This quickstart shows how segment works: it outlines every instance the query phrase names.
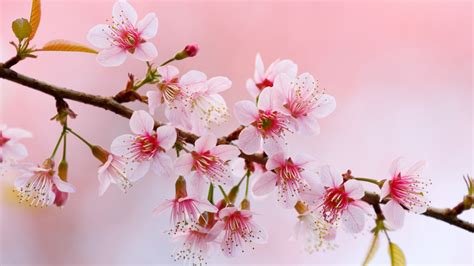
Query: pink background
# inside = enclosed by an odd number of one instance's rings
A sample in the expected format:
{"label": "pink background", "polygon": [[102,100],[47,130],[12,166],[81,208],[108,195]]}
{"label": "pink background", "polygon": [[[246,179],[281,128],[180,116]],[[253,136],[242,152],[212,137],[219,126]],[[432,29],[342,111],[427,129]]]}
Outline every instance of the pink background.
{"label": "pink background", "polygon": [[[451,1],[345,2],[195,2],[132,1],[141,18],[148,12],[156,12],[160,21],[159,35],[153,40],[159,51],[157,63],[166,60],[187,43],[198,42],[201,48],[198,57],[175,64],[184,72],[193,69],[204,71],[210,76],[225,75],[233,81],[233,88],[223,94],[232,110],[235,101],[249,98],[245,88],[245,80],[253,74],[255,53],[261,52],[266,65],[278,57],[293,59],[299,66],[299,72],[310,72],[318,78],[322,87],[337,98],[338,107],[333,115],[321,121],[322,131],[319,136],[293,137],[291,149],[313,153],[323,161],[341,169],[351,168],[357,175],[386,179],[390,160],[402,155],[413,161],[425,158],[430,164],[424,174],[433,181],[430,197],[434,206],[449,207],[460,201],[465,191],[461,176],[472,171],[472,3]],[[152,216],[152,209],[165,198],[172,197],[172,182],[148,176],[138,182],[128,194],[123,194],[114,186],[100,199],[97,195],[97,161],[91,157],[86,147],[71,137],[69,144],[70,179],[79,191],[71,197],[65,208],[34,209],[18,204],[11,192],[12,173],[1,177],[1,264],[119,264],[172,263],[170,254],[173,248],[164,232],[168,225],[168,217]],[[227,259],[220,255],[214,258],[213,263],[359,264],[364,258],[370,239],[368,232],[354,236],[341,233],[338,237],[338,250],[308,255],[304,253],[301,246],[287,241],[296,218],[294,210],[282,210],[271,195],[267,200],[252,202],[260,223],[268,230],[270,237],[268,244],[235,259]],[[26,60],[13,68],[18,71],[49,82],[82,91],[111,96],[125,85],[127,72],[144,75],[144,64],[130,58],[119,68],[104,68],[97,64],[92,54],[42,53],[37,60]],[[473,235],[433,219],[409,214],[403,230],[391,233],[391,237],[404,251],[410,264],[472,264]],[[11,126],[28,128],[36,138],[25,141],[30,151],[29,161],[39,162],[50,154],[61,128],[49,119],[55,112],[53,99],[38,92],[1,80],[1,121]],[[91,27],[111,16],[112,1],[43,1],[43,19],[34,42],[38,46],[52,39],[61,38],[87,43],[86,34]],[[80,115],[70,125],[94,143],[108,147],[115,136],[129,132],[127,120],[99,109],[70,101],[70,105]],[[30,1],[1,1],[1,61],[14,55],[14,50],[6,43],[15,38],[10,30],[10,22],[19,17],[29,17]],[[384,240],[374,262],[389,263]],[[216,129],[217,134],[227,133],[238,124],[232,118],[228,123]],[[464,219],[473,220],[472,212],[463,215]],[[129,104],[135,108],[145,108],[138,104]]]}

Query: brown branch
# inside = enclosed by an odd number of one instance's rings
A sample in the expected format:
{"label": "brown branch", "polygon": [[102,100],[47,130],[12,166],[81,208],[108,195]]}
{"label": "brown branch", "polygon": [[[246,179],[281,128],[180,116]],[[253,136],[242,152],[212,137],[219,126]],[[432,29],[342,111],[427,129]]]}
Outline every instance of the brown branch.
{"label": "brown branch", "polygon": [[[80,92],[62,87],[60,87],[23,75],[10,69],[4,64],[0,66],[0,78],[2,78],[23,85],[50,95],[56,98],[68,99],[105,109],[127,118],[131,117],[133,110],[119,103],[111,97],[106,97]],[[423,215],[437,219],[466,230],[470,232],[474,232],[474,224],[461,220],[456,216],[465,210],[459,203],[454,209],[449,208],[443,209],[433,208],[429,208]],[[267,160],[266,154],[255,154],[249,155],[241,153],[241,157],[248,161],[254,162],[264,165]],[[241,126],[225,137],[218,139],[219,144],[227,144],[236,139],[244,127]],[[178,129],[179,140],[184,142],[193,144],[198,136]],[[377,194],[369,193],[365,193],[363,200],[372,205],[377,206],[381,203],[385,203],[385,201],[380,202],[380,198]],[[155,121],[155,127],[161,124]]]}

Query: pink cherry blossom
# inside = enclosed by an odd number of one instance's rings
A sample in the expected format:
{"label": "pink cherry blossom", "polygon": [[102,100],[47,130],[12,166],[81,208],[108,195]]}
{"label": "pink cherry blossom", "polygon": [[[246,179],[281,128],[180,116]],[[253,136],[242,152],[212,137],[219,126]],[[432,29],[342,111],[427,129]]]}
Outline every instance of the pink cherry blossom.
{"label": "pink cherry blossom", "polygon": [[293,117],[296,123],[297,131],[304,134],[313,133],[319,134],[320,128],[317,119],[325,117],[332,113],[336,107],[336,103],[335,98],[320,91],[317,86],[313,76],[307,73],[303,73],[297,78],[293,78],[285,74],[281,74],[275,78],[274,89],[281,93],[283,101],[280,106],[282,112]]}
{"label": "pink cherry blossom", "polygon": [[42,206],[40,207],[48,206],[54,203],[56,198],[55,189],[62,192],[71,193],[75,192],[75,188],[70,184],[61,180],[54,169],[54,161],[47,159],[39,166],[17,166],[21,174],[16,180],[14,185],[19,194],[20,203],[24,201],[29,202],[31,206]]}
{"label": "pink cherry blossom", "polygon": [[125,161],[121,157],[111,153],[109,153],[106,160],[103,165],[99,167],[98,171],[99,189],[99,196],[102,196],[111,184],[116,184],[125,193],[132,185],[130,179],[128,178],[129,174],[129,170],[127,169],[127,165]]}
{"label": "pink cherry blossom", "polygon": [[248,210],[240,210],[235,207],[232,206],[221,209],[218,214],[220,219],[216,224],[211,231],[219,231],[223,227],[224,236],[221,245],[222,252],[227,256],[234,256],[245,251],[247,245],[248,246],[253,249],[255,244],[263,244],[267,242],[267,235],[264,229],[256,224],[253,219],[253,213]]}
{"label": "pink cherry blossom", "polygon": [[166,115],[169,121],[175,125],[185,130],[201,135],[206,134],[212,124],[219,124],[227,120],[229,115],[227,106],[225,101],[219,93],[229,89],[233,84],[228,78],[219,76],[208,79],[206,75],[199,71],[192,70],[183,75],[180,79],[179,83],[185,95],[184,99],[181,105],[173,108],[166,109]]}
{"label": "pink cherry blossom", "polygon": [[161,78],[160,82],[157,85],[157,90],[149,91],[147,93],[149,110],[151,114],[154,114],[157,108],[163,104],[168,108],[174,109],[179,107],[177,105],[184,100],[184,93],[182,87],[179,83],[179,76],[178,78],[179,71],[176,67],[169,65],[166,66],[158,67],[157,70]]}
{"label": "pink cherry blossom", "polygon": [[247,89],[249,93],[253,98],[257,98],[261,91],[262,91],[267,87],[272,87],[275,79],[278,75],[284,73],[292,77],[296,77],[297,71],[297,65],[290,60],[276,60],[265,70],[263,62],[259,53],[256,57],[255,66],[254,79],[248,79],[246,85]]}
{"label": "pink cherry blossom", "polygon": [[26,138],[31,138],[32,134],[25,130],[18,128],[9,128],[5,125],[0,125],[0,164],[4,163],[8,161],[15,161],[23,159],[27,157],[28,153],[26,148],[23,144],[19,143],[20,140]]}
{"label": "pink cherry blossom", "polygon": [[210,229],[206,226],[196,225],[189,228],[184,232],[176,235],[173,239],[174,241],[178,242],[178,246],[173,252],[172,256],[175,261],[182,261],[186,265],[205,265],[208,258],[210,254],[209,253],[218,246],[216,239],[222,229],[216,230],[217,228]]}
{"label": "pink cherry blossom", "polygon": [[316,165],[314,159],[306,155],[289,156],[282,151],[271,156],[266,163],[266,168],[268,171],[263,174],[255,183],[252,189],[254,195],[261,196],[270,193],[277,187],[278,189],[278,202],[286,208],[293,208],[296,202],[301,199],[300,194],[310,189],[308,182],[305,180],[312,178],[315,174]]}
{"label": "pink cherry blossom", "polygon": [[263,150],[270,155],[282,150],[285,139],[285,134],[293,129],[294,125],[292,119],[288,116],[278,111],[278,103],[281,103],[280,96],[276,91],[271,88],[265,88],[260,95],[257,106],[252,102],[247,100],[241,101],[236,103],[234,112],[239,123],[247,127],[240,132],[237,143],[240,149],[247,154],[253,154],[261,149],[263,139]]}
{"label": "pink cherry blossom", "polygon": [[125,0],[119,0],[113,5],[112,18],[112,25],[100,24],[92,28],[89,32],[87,36],[88,41],[98,48],[102,49],[97,56],[97,61],[104,66],[116,66],[120,65],[126,60],[127,52],[131,54],[136,58],[142,61],[149,61],[155,58],[158,54],[155,45],[148,41],[156,35],[158,28],[158,20],[155,13],[149,13],[141,20],[137,22],[137,13],[133,7]]}
{"label": "pink cherry blossom", "polygon": [[199,189],[198,190],[202,189],[205,183],[208,182],[226,186],[232,182],[232,176],[229,164],[228,163],[239,155],[240,151],[234,145],[217,145],[217,139],[215,135],[210,133],[196,140],[194,148],[191,152],[182,155],[175,161],[175,167],[178,174],[185,176],[193,175],[194,183]]}
{"label": "pink cherry blossom", "polygon": [[172,158],[165,152],[171,149],[176,141],[177,136],[175,128],[168,126],[160,126],[154,132],[154,120],[147,112],[140,110],[134,112],[130,120],[130,127],[133,134],[128,134],[122,135],[114,139],[111,146],[112,153],[123,157],[125,160],[135,164],[133,171],[130,177],[130,181],[135,181],[141,178],[148,173],[151,168],[156,175],[170,177],[174,177]]}
{"label": "pink cherry blossom", "polygon": [[420,161],[408,168],[402,167],[402,158],[399,158],[393,161],[390,172],[391,176],[391,179],[386,181],[382,187],[381,192],[381,199],[390,196],[390,200],[386,204],[381,206],[385,218],[388,225],[391,229],[397,229],[402,227],[404,222],[405,212],[404,207],[415,213],[422,213],[426,211],[430,201],[426,200],[427,188],[429,184],[429,180],[423,180],[420,176],[425,165],[425,161]]}
{"label": "pink cherry blossom", "polygon": [[345,230],[352,233],[357,233],[363,230],[365,225],[365,216],[371,209],[369,204],[361,200],[364,195],[364,190],[362,185],[357,180],[349,180],[344,182],[342,175],[335,174],[329,166],[325,165],[320,169],[321,183],[311,181],[311,196],[305,195],[305,199],[311,206],[316,206],[324,220],[332,224],[337,225],[341,219]]}

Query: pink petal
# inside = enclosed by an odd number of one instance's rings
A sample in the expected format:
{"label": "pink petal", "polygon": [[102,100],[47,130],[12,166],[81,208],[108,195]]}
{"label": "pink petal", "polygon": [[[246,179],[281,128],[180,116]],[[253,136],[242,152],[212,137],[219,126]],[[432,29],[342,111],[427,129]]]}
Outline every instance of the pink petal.
{"label": "pink petal", "polygon": [[224,226],[224,222],[220,221],[218,221],[211,229],[208,234],[208,236],[207,240],[210,241],[214,241],[220,234],[223,230],[225,225]]}
{"label": "pink petal", "polygon": [[298,92],[301,96],[303,98],[309,97],[313,97],[315,96],[311,96],[315,91],[316,87],[316,83],[313,76],[311,74],[307,73],[302,73],[304,74],[299,75],[296,81],[296,87],[298,88]]}
{"label": "pink petal", "polygon": [[135,139],[135,136],[129,134],[125,134],[117,137],[112,141],[111,148],[111,152],[119,156],[124,156],[129,155]]}
{"label": "pink petal", "polygon": [[236,147],[232,145],[219,145],[213,148],[212,149],[212,154],[213,154],[223,160],[223,161],[227,161],[232,160],[236,158],[240,155],[240,150]]}
{"label": "pink petal", "polygon": [[272,110],[272,112],[275,108],[275,106],[281,106],[283,103],[283,99],[279,93],[271,87],[266,87],[260,94],[257,106],[259,110]]}
{"label": "pink petal", "polygon": [[32,133],[30,133],[30,132],[20,128],[9,128],[5,130],[4,130],[2,134],[6,137],[12,140],[16,140],[15,141],[25,138],[30,138],[32,137]]}
{"label": "pink petal", "polygon": [[239,210],[236,207],[232,206],[230,207],[226,207],[220,210],[218,214],[220,219],[222,219],[234,213]]}
{"label": "pink petal", "polygon": [[128,179],[133,182],[134,182],[140,179],[146,175],[149,172],[151,164],[151,161],[142,161],[144,162],[137,163],[135,169],[132,169],[132,172]]}
{"label": "pink petal", "polygon": [[19,143],[15,143],[11,144],[12,143],[8,143],[4,145],[2,149],[3,155],[6,158],[16,160],[21,160],[27,157],[28,156],[28,152],[26,148],[23,144]]}
{"label": "pink petal", "polygon": [[421,173],[425,167],[426,165],[426,161],[419,161],[409,168],[406,173],[407,176],[416,176],[414,177],[421,175]]}
{"label": "pink petal", "polygon": [[137,28],[141,38],[147,40],[154,37],[157,33],[159,23],[155,13],[148,13],[144,18],[137,23]]}
{"label": "pink petal", "polygon": [[150,61],[157,57],[158,53],[156,48],[154,44],[150,42],[144,42],[137,46],[133,54],[136,59],[143,61]]}
{"label": "pink petal", "polygon": [[197,208],[201,213],[208,212],[212,213],[216,213],[218,212],[218,208],[217,207],[213,205],[208,202],[206,201],[208,200],[202,201],[198,200],[194,200],[194,202]]}
{"label": "pink petal", "polygon": [[313,134],[318,135],[320,132],[320,126],[315,115],[311,112],[309,115],[303,116],[298,117],[295,119],[298,133],[303,134]]}
{"label": "pink petal", "polygon": [[163,176],[171,179],[175,177],[173,161],[170,156],[164,153],[159,153],[153,160],[151,166],[153,172],[159,176]]}
{"label": "pink petal", "polygon": [[351,206],[351,205],[346,209],[348,210],[344,211],[341,217],[343,226],[345,230],[351,233],[357,233],[361,232],[364,228],[365,224],[365,215],[361,208],[355,207],[357,206]]}
{"label": "pink petal", "polygon": [[258,151],[261,147],[261,137],[258,132],[256,128],[252,126],[251,126],[244,128],[239,135],[237,142],[238,147],[246,154],[252,154]]}
{"label": "pink petal", "polygon": [[383,205],[381,207],[383,214],[386,220],[387,225],[392,229],[398,229],[402,227],[403,226],[405,214],[405,210],[395,201],[394,200],[390,200],[390,201]]}
{"label": "pink petal", "polygon": [[99,183],[99,196],[102,196],[111,184],[111,180],[107,172],[102,172],[104,173],[99,173],[98,177]]}
{"label": "pink petal", "polygon": [[203,136],[196,140],[195,145],[195,151],[199,153],[200,153],[211,150],[211,149],[215,147],[217,142],[217,137],[212,133],[210,133]]}
{"label": "pink petal", "polygon": [[291,157],[294,164],[302,168],[307,171],[316,171],[318,168],[318,164],[316,160],[313,156],[307,154],[301,153],[291,156]]}
{"label": "pink petal", "polygon": [[270,171],[267,171],[259,177],[253,186],[252,189],[253,194],[257,196],[262,196],[267,194],[271,192],[275,189],[277,180],[277,178],[276,174]]}
{"label": "pink petal", "polygon": [[179,83],[183,86],[184,86],[188,89],[194,91],[202,87],[206,80],[207,80],[207,76],[202,72],[194,70],[191,70],[185,74],[181,77]]}
{"label": "pink petal", "polygon": [[321,167],[320,173],[321,177],[321,181],[324,186],[333,187],[337,187],[342,184],[343,180],[342,176],[334,173],[330,167],[329,165],[325,165]]}
{"label": "pink petal", "polygon": [[258,117],[258,111],[256,106],[253,102],[246,100],[242,101],[240,101],[235,104],[234,108],[234,112],[237,120],[240,124],[245,125],[249,125],[255,121]]}
{"label": "pink petal", "polygon": [[166,150],[167,151],[171,149],[175,143],[177,138],[177,135],[176,130],[173,126],[162,126],[158,127],[156,131],[157,135],[157,139],[159,146]]}
{"label": "pink petal", "polygon": [[380,194],[381,199],[382,199],[389,195],[390,193],[390,187],[389,180],[386,180],[383,185],[381,189],[381,196]]}
{"label": "pink petal", "polygon": [[148,103],[149,111],[153,116],[157,108],[161,105],[161,101],[162,93],[159,91],[148,91],[146,94],[148,99]]}
{"label": "pink petal", "polygon": [[192,154],[184,154],[182,155],[176,159],[175,164],[175,170],[177,174],[186,176],[190,173],[193,166],[193,159],[191,155]]}
{"label": "pink petal", "polygon": [[202,176],[195,172],[193,173],[195,174],[190,176],[191,182],[191,186],[193,187],[193,191],[194,195],[204,195],[209,187],[209,182]]}
{"label": "pink petal", "polygon": [[401,171],[401,167],[403,159],[403,157],[398,157],[398,158],[394,160],[391,164],[389,172],[392,178],[398,175]]}
{"label": "pink petal", "polygon": [[263,141],[263,149],[265,153],[269,156],[271,156],[274,154],[282,152],[286,153],[287,151],[287,146],[286,141],[284,138],[276,137],[270,137],[268,138],[264,138]]}
{"label": "pink petal", "polygon": [[74,186],[60,179],[59,176],[55,175],[54,177],[53,175],[53,182],[57,187],[59,191],[70,193],[74,193],[75,191],[75,190]]}
{"label": "pink petal", "polygon": [[317,106],[315,110],[313,111],[314,115],[318,118],[322,118],[327,116],[333,112],[336,108],[336,101],[334,97],[326,94],[322,94],[316,103]]}
{"label": "pink petal", "polygon": [[267,170],[272,170],[283,166],[287,163],[286,159],[287,159],[285,152],[279,152],[274,154],[268,159],[268,160],[265,166]]}
{"label": "pink petal", "polygon": [[163,80],[168,81],[169,81],[177,77],[179,73],[179,71],[177,67],[169,65],[165,65],[167,66],[158,67],[157,70],[160,75],[161,75]]}
{"label": "pink petal", "polygon": [[156,207],[153,211],[156,215],[158,215],[162,213],[167,209],[172,207],[173,205],[173,201],[169,200],[165,200],[165,201]]}
{"label": "pink petal", "polygon": [[260,91],[253,80],[252,79],[248,79],[246,82],[246,87],[248,92],[252,97],[253,98],[257,98],[258,94],[259,96]]}
{"label": "pink petal", "polygon": [[291,77],[296,77],[297,71],[297,65],[290,60],[282,60],[275,64],[272,71],[268,77],[271,80],[278,76],[279,74],[284,73],[290,76]]}
{"label": "pink petal", "polygon": [[278,75],[275,79],[273,88],[280,91],[281,94],[286,96],[287,95],[291,92],[290,91],[293,87],[292,83],[292,79],[287,75],[283,73],[283,74]]}
{"label": "pink petal", "polygon": [[100,51],[97,56],[96,58],[99,64],[108,67],[116,66],[120,65],[125,62],[127,55],[127,54],[126,50],[124,50],[118,47],[112,47]]}
{"label": "pink petal", "polygon": [[110,36],[112,35],[112,30],[111,30],[109,25],[103,24],[99,24],[90,29],[87,35],[87,40],[93,45],[99,48],[109,48],[113,45],[112,44],[110,40]]}
{"label": "pink petal", "polygon": [[263,62],[261,57],[259,53],[257,53],[255,61],[255,65],[254,80],[258,82],[259,82],[263,80],[264,73],[265,71]]}
{"label": "pink petal", "polygon": [[140,135],[151,134],[153,133],[154,121],[150,114],[145,111],[141,110],[137,110],[139,111],[134,111],[131,118],[129,122],[131,130],[134,134]]}
{"label": "pink petal", "polygon": [[364,193],[364,189],[362,185],[359,181],[353,180],[349,180],[344,183],[344,188],[349,197],[353,199],[359,199],[363,197],[365,192]]}
{"label": "pink petal", "polygon": [[219,93],[229,89],[232,85],[232,82],[226,77],[222,77],[218,76],[220,77],[214,77],[208,80],[207,83],[208,88],[207,93],[210,94]]}
{"label": "pink petal", "polygon": [[120,26],[123,22],[127,21],[133,25],[135,25],[135,24],[137,20],[137,13],[133,7],[125,0],[119,0],[113,5],[113,9],[112,13],[114,21]]}

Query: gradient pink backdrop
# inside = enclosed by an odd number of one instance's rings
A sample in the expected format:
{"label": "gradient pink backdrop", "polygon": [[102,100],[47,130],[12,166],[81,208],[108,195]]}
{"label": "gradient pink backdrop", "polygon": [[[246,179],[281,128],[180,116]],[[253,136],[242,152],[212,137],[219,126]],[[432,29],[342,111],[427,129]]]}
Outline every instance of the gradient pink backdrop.
{"label": "gradient pink backdrop", "polygon": [[[299,66],[299,72],[311,72],[337,101],[338,106],[334,114],[322,121],[322,131],[319,136],[293,138],[291,148],[315,154],[323,161],[341,169],[351,168],[357,175],[386,178],[390,161],[401,154],[412,160],[425,159],[430,164],[424,174],[433,181],[430,197],[434,206],[445,207],[458,203],[465,191],[461,176],[472,171],[472,2],[446,1],[354,2],[247,2],[131,1],[141,17],[151,11],[156,12],[160,21],[159,35],[153,40],[159,51],[157,62],[162,62],[190,42],[198,42],[201,48],[198,57],[175,64],[184,72],[195,68],[211,75],[226,75],[233,81],[233,88],[223,94],[231,108],[236,101],[248,98],[244,81],[253,74],[255,53],[260,52],[266,64],[277,58],[292,58]],[[70,179],[77,187],[78,192],[70,198],[65,208],[32,209],[18,204],[10,194],[13,175],[2,176],[0,264],[120,264],[172,263],[170,253],[173,248],[163,231],[167,228],[169,218],[152,216],[152,210],[161,200],[172,196],[171,182],[149,176],[138,182],[127,195],[113,187],[100,199],[97,195],[98,182],[96,176],[98,162],[90,156],[87,148],[71,137],[69,147]],[[370,239],[369,233],[353,236],[342,233],[338,237],[339,248],[334,251],[306,255],[300,246],[287,241],[296,220],[294,210],[284,210],[277,206],[272,195],[268,200],[253,202],[254,211],[262,214],[257,218],[270,234],[270,243],[235,259],[215,257],[212,263],[277,264],[359,264],[365,255]],[[118,68],[104,68],[97,64],[92,54],[42,53],[37,60],[28,60],[17,65],[14,69],[42,80],[82,91],[110,96],[124,86],[128,71],[141,76],[144,72],[144,64],[130,59]],[[403,230],[391,233],[392,239],[402,247],[410,264],[473,264],[473,235],[431,218],[408,215]],[[31,151],[28,160],[39,162],[50,154],[61,128],[49,119],[55,112],[53,99],[38,92],[1,80],[1,121],[11,126],[28,128],[36,137],[25,142]],[[86,33],[93,26],[109,18],[113,1],[64,1],[43,1],[43,18],[34,43],[40,45],[51,39],[60,38],[86,43]],[[127,120],[100,109],[69,101],[70,105],[80,115],[70,125],[94,142],[108,147],[115,136],[129,131]],[[30,1],[0,1],[1,61],[13,56],[14,50],[6,43],[14,38],[9,26],[13,19],[29,16]],[[389,263],[385,245],[383,241],[374,263]],[[238,124],[232,120],[215,130],[219,134],[227,133]],[[472,212],[462,217],[473,221]],[[146,108],[138,104],[129,104],[135,108]]]}

